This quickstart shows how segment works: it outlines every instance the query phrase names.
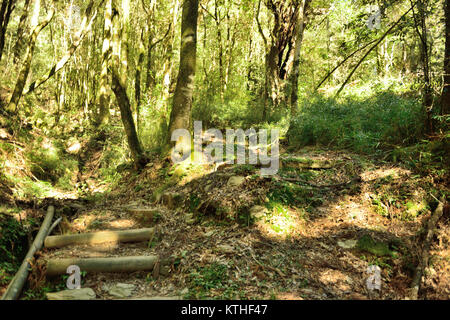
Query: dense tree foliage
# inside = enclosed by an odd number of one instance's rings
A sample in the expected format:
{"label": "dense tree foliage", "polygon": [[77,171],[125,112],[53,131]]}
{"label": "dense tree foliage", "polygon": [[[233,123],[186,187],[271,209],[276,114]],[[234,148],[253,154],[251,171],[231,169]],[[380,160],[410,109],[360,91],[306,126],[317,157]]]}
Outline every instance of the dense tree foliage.
{"label": "dense tree foliage", "polygon": [[425,133],[430,137],[442,133],[448,122],[448,11],[446,1],[439,0],[417,1],[336,1],[292,0],[286,1],[214,0],[200,1],[112,0],[72,1],[65,3],[53,1],[25,0],[21,1],[3,1],[0,14],[0,35],[2,123],[12,128],[25,124],[33,125],[56,137],[82,136],[91,132],[109,131],[120,123],[127,138],[131,157],[139,168],[145,165],[147,152],[166,149],[172,130],[179,128],[191,129],[192,120],[202,120],[206,126],[224,127],[278,126],[298,132],[303,121],[302,106],[316,100],[332,96],[336,99],[361,99],[385,91],[423,104],[421,118],[412,121],[409,109],[405,111],[393,126],[413,125],[415,134],[408,137],[408,141],[419,141]]}

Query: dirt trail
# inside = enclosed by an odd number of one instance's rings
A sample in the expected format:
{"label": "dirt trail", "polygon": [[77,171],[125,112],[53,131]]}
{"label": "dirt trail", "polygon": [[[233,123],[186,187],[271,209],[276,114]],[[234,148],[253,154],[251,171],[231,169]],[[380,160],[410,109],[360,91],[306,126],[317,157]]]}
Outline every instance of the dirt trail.
{"label": "dirt trail", "polygon": [[[118,299],[109,293],[108,288],[118,283],[134,285],[132,292],[127,298],[138,299],[169,297],[195,298],[253,299],[404,299],[407,295],[417,257],[417,235],[432,209],[423,199],[429,199],[426,179],[415,175],[405,168],[387,163],[375,163],[373,159],[349,153],[308,149],[300,153],[283,155],[282,168],[277,178],[261,178],[251,166],[235,166],[209,171],[194,169],[178,183],[155,191],[162,184],[154,179],[161,167],[156,164],[132,183],[154,183],[153,193],[157,202],[149,201],[149,189],[129,194],[107,204],[90,209],[81,209],[75,217],[62,223],[60,232],[91,232],[97,230],[121,230],[155,226],[157,232],[151,243],[117,244],[92,247],[86,246],[73,246],[55,250],[43,250],[40,260],[58,257],[104,257],[157,255],[174,258],[174,263],[155,272],[138,272],[130,274],[85,274],[82,286],[92,288],[99,299]],[[450,297],[449,264],[449,235],[448,220],[439,223],[438,238],[432,249],[433,263],[423,284],[420,297],[430,299],[446,299]],[[381,290],[368,290],[367,282],[369,265],[379,265],[381,272]],[[154,209],[150,217],[137,214],[129,208]],[[124,191],[134,186],[123,185]],[[300,183],[291,182],[294,176]],[[356,175],[359,179],[351,182]]]}

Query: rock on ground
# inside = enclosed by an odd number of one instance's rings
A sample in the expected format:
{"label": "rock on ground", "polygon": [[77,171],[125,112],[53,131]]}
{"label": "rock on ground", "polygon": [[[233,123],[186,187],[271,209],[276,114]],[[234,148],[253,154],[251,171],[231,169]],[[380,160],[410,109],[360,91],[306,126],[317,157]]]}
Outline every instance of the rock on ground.
{"label": "rock on ground", "polygon": [[245,177],[239,176],[233,176],[229,178],[227,185],[229,187],[237,187],[241,185],[245,182]]}
{"label": "rock on ground", "polygon": [[253,206],[250,210],[250,214],[252,218],[256,219],[260,219],[267,215],[268,211],[267,208],[266,208],[262,206],[256,205],[257,206]]}
{"label": "rock on ground", "polygon": [[347,249],[352,249],[356,247],[358,241],[356,240],[347,240],[345,241],[338,241],[338,245],[342,248]]}
{"label": "rock on ground", "polygon": [[113,286],[104,288],[110,295],[120,298],[124,298],[129,297],[131,296],[136,286],[132,284],[118,283],[114,285]]}
{"label": "rock on ground", "polygon": [[52,293],[47,293],[46,295],[48,300],[92,300],[96,298],[96,295],[94,291],[90,288],[81,288],[83,289],[68,290]]}

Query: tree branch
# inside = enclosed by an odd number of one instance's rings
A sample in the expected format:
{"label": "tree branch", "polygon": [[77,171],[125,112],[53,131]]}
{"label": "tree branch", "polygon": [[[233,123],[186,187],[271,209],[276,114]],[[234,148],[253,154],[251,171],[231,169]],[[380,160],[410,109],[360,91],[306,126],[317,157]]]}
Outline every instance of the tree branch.
{"label": "tree branch", "polygon": [[389,28],[379,39],[366,53],[358,62],[349,75],[338,91],[335,96],[335,98],[337,98],[351,78],[363,61],[365,60],[372,50],[376,48],[381,42],[398,24],[414,7],[415,5],[414,3],[413,6],[407,11]]}

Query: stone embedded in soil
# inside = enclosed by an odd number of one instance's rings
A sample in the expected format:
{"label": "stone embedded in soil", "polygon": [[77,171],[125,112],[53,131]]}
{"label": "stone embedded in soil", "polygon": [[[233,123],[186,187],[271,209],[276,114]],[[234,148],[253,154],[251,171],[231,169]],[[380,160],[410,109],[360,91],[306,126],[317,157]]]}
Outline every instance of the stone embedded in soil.
{"label": "stone embedded in soil", "polygon": [[257,206],[253,206],[250,210],[250,216],[255,219],[260,219],[267,215],[268,211],[267,208],[266,208],[262,206],[256,205]]}
{"label": "stone embedded in soil", "polygon": [[161,266],[159,272],[160,275],[163,276],[168,276],[170,273],[170,267],[168,266]]}
{"label": "stone embedded in soil", "polygon": [[359,293],[354,292],[350,294],[349,297],[350,300],[367,300],[369,299],[365,296]]}
{"label": "stone embedded in soil", "polygon": [[47,293],[46,295],[48,300],[92,300],[96,298],[96,295],[94,291],[90,288],[82,288],[80,289],[70,290],[66,290],[58,292],[52,293]]}
{"label": "stone embedded in soil", "polygon": [[182,197],[180,194],[171,192],[167,192],[163,194],[161,198],[162,203],[169,209],[175,209],[177,205],[178,205],[181,203]]}
{"label": "stone embedded in soil", "polygon": [[118,283],[110,287],[105,287],[106,291],[111,295],[120,298],[126,298],[131,296],[136,286],[132,284]]}
{"label": "stone embedded in soil", "polygon": [[232,246],[225,244],[217,246],[218,250],[223,253],[232,253],[234,252],[234,248]]}
{"label": "stone embedded in soil", "polygon": [[245,177],[239,176],[234,176],[230,177],[227,183],[227,186],[230,187],[237,187],[241,185],[245,182]]}
{"label": "stone embedded in soil", "polygon": [[154,217],[158,215],[159,214],[159,210],[155,209],[135,208],[131,208],[127,210],[130,214],[132,214],[133,218],[139,222],[146,224],[152,224],[154,221]]}
{"label": "stone embedded in soil", "polygon": [[194,217],[192,213],[186,213],[185,216],[185,222],[188,224],[194,224],[196,220]]}
{"label": "stone embedded in soil", "polygon": [[207,237],[213,236],[212,235],[216,232],[212,230],[213,231],[206,232],[205,235]]}
{"label": "stone embedded in soil", "polygon": [[184,288],[180,293],[180,295],[184,295],[183,296],[188,294],[189,293],[189,289],[188,288]]}
{"label": "stone embedded in soil", "polygon": [[357,240],[347,240],[345,241],[338,241],[338,245],[342,248],[347,249],[352,249],[356,247],[358,242]]}
{"label": "stone embedded in soil", "polygon": [[154,297],[144,296],[146,297],[142,297],[131,299],[134,300],[183,300],[183,298],[178,296],[166,296],[168,297],[160,296],[152,296]]}

